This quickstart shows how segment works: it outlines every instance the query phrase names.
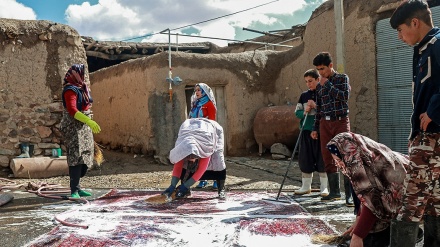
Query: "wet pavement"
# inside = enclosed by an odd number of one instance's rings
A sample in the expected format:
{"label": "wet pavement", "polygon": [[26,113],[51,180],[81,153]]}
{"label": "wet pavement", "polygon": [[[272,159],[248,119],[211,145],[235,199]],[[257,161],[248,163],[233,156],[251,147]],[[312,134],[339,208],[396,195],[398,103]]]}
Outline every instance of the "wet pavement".
{"label": "wet pavement", "polygon": [[[0,207],[0,246],[5,247],[20,247],[41,235],[48,232],[60,223],[55,220],[56,215],[69,210],[74,205],[78,204],[78,202],[40,197],[32,193],[21,191],[13,191],[3,190],[0,193],[9,193],[13,195],[14,199],[8,203]],[[91,200],[104,194],[109,190],[93,190],[93,196]]]}

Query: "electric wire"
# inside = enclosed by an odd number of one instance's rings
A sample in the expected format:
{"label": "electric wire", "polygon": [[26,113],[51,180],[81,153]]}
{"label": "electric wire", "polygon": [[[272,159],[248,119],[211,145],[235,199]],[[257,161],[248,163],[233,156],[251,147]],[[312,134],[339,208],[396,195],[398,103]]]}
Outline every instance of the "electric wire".
{"label": "electric wire", "polygon": [[[217,17],[206,20],[191,24],[186,25],[176,28],[170,29],[170,31],[173,31],[200,24],[215,20],[230,16],[247,11],[266,5],[279,1],[280,0],[276,0],[262,4],[249,8],[232,13]],[[121,41],[128,41],[136,39],[143,38],[159,34],[163,31],[159,31],[161,32],[157,32],[150,34],[148,34],[140,36],[127,39]]]}

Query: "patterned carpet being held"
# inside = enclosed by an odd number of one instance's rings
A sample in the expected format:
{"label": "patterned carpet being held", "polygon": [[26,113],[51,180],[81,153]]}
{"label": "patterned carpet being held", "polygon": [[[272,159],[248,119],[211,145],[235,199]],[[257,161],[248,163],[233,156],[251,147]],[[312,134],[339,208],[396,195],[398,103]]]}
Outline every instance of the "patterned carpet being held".
{"label": "patterned carpet being held", "polygon": [[162,204],[150,204],[144,201],[150,197],[158,195],[159,191],[131,190],[113,190],[104,196],[86,205],[78,205],[71,210],[58,216],[61,220],[83,227],[75,227],[63,225],[56,226],[52,231],[37,238],[27,245],[32,247],[47,246],[169,246],[175,247],[188,246],[322,246],[312,244],[309,237],[314,234],[322,234],[329,235],[337,233],[325,222],[320,219],[314,218],[295,202],[285,203],[267,201],[262,198],[273,198],[274,194],[259,192],[228,192],[226,201],[218,200],[216,192],[193,191],[191,197]]}

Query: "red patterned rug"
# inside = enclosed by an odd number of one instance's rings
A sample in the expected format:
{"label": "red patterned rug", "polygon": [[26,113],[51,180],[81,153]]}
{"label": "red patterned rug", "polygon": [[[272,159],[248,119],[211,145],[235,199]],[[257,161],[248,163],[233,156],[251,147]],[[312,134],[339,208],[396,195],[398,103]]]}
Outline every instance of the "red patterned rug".
{"label": "red patterned rug", "polygon": [[335,234],[336,232],[324,221],[314,218],[295,202],[289,204],[264,200],[262,198],[274,198],[274,194],[259,192],[228,192],[226,201],[218,200],[216,192],[202,191],[193,191],[191,197],[164,204],[149,204],[144,200],[161,192],[155,191],[112,190],[104,196],[86,205],[77,205],[72,210],[57,216],[62,220],[79,225],[85,228],[60,225],[27,245],[32,247],[45,246],[149,246],[266,246],[316,246],[310,243],[310,235],[315,234]]}

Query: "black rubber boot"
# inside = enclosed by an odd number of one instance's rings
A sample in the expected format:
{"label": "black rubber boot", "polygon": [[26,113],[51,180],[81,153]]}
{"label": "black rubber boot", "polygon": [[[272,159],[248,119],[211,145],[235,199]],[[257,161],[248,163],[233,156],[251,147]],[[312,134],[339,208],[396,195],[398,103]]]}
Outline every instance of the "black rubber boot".
{"label": "black rubber boot", "polygon": [[81,167],[81,177],[80,175],[81,178],[85,176],[88,170],[88,166],[84,164],[82,164]]}
{"label": "black rubber boot", "polygon": [[440,246],[440,217],[430,216],[425,216],[424,223],[424,246]]}
{"label": "black rubber boot", "polygon": [[321,198],[321,201],[328,201],[339,200],[341,199],[340,188],[340,183],[339,172],[335,172],[337,173],[329,173],[327,174],[330,191],[329,195]]}
{"label": "black rubber boot", "polygon": [[226,199],[225,188],[225,180],[217,180],[218,190],[218,195],[219,199],[223,199],[222,200]]}
{"label": "black rubber boot", "polygon": [[[403,221],[391,220],[391,226],[390,243],[390,247],[414,247],[416,244],[417,237],[419,230],[419,223],[417,222],[407,222]],[[427,245],[430,246],[436,246],[434,245]],[[426,228],[425,231],[426,233]]]}
{"label": "black rubber boot", "polygon": [[344,184],[345,194],[346,206],[349,207],[353,207],[355,206],[353,201],[352,192],[352,188],[351,183],[348,177],[344,176]]}
{"label": "black rubber boot", "polygon": [[80,189],[80,183],[81,171],[82,165],[77,165],[75,166],[69,166],[69,170],[70,184],[71,193],[73,194],[79,191]]}

